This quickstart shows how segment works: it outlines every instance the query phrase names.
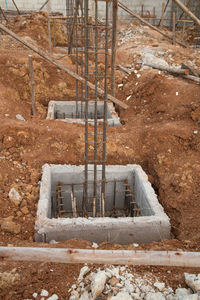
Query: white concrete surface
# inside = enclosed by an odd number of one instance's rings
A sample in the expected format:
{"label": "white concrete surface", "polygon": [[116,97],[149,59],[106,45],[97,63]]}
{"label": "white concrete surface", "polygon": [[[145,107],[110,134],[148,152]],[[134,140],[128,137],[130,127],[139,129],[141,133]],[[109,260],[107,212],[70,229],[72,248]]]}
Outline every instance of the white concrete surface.
{"label": "white concrete surface", "polygon": [[135,199],[142,211],[145,211],[145,215],[140,217],[114,218],[104,217],[106,218],[56,218],[51,218],[52,201],[51,198],[52,192],[55,188],[58,181],[65,183],[82,183],[84,178],[84,166],[58,165],[52,165],[44,164],[40,192],[40,198],[38,204],[38,208],[35,226],[36,232],[35,239],[37,242],[42,241],[44,234],[47,242],[53,240],[60,241],[75,238],[80,238],[99,243],[106,241],[113,243],[127,244],[135,242],[140,243],[148,243],[154,241],[159,241],[165,238],[170,238],[170,222],[162,207],[159,203],[156,195],[149,181],[147,176],[139,165],[113,166],[107,166],[106,171],[106,178],[111,179],[122,179],[126,176],[135,196]]}

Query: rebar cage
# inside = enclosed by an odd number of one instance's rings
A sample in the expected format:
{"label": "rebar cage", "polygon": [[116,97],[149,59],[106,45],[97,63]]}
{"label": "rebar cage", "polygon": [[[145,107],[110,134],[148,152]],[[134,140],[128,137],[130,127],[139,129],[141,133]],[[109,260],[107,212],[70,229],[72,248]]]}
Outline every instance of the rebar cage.
{"label": "rebar cage", "polygon": [[[68,0],[66,3],[66,17],[68,44],[68,54],[71,58],[75,66],[76,73],[85,79],[85,84],[76,80],[76,110],[74,118],[80,118],[85,120],[85,152],[84,156],[85,170],[85,175],[83,195],[82,210],[83,215],[87,216],[88,206],[92,202],[93,210],[93,217],[97,215],[96,207],[100,208],[98,215],[105,216],[106,186],[106,178],[105,174],[106,162],[106,135],[108,114],[107,103],[107,96],[109,91],[114,96],[115,62],[116,34],[117,0],[94,0],[93,5],[92,18],[90,13],[88,0]],[[92,195],[88,191],[88,187],[89,183],[88,179],[91,172],[88,168],[89,163],[93,165],[92,175],[93,177],[93,191]],[[98,125],[99,114],[98,111],[98,102],[103,101],[102,124]],[[98,96],[98,88],[104,89],[104,95],[101,97]],[[88,88],[88,82],[95,84],[95,90]],[[104,12],[104,16],[100,21],[99,16],[99,9]],[[94,126],[89,126],[89,120],[92,116],[94,120]],[[92,113],[89,109],[90,101],[94,103]],[[101,179],[97,178],[97,172],[101,172]],[[100,184],[100,193],[98,190]]]}

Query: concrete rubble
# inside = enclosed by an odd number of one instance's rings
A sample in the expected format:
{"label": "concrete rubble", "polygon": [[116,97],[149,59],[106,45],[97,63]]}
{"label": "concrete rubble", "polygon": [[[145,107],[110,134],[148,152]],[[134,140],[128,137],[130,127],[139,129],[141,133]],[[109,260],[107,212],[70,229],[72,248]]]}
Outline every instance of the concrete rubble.
{"label": "concrete rubble", "polygon": [[182,300],[200,300],[200,294],[198,293],[200,290],[200,274],[197,275],[185,273],[185,281],[188,287],[189,288],[184,288],[178,287],[175,291],[164,283],[159,281],[153,273],[147,273],[143,276],[134,272],[127,266],[105,266],[103,270],[99,268],[94,271],[86,265],[80,270],[80,274],[76,284],[73,284],[69,291],[71,293],[69,300],[93,300],[97,299],[99,300],[103,299],[110,300]]}

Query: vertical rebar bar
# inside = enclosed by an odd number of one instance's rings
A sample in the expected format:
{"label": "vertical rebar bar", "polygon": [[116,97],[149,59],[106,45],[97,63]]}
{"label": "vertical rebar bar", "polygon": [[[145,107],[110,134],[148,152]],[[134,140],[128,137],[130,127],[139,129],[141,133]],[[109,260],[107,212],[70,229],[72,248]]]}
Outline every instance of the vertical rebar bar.
{"label": "vertical rebar bar", "polygon": [[118,9],[118,0],[113,0],[112,6],[113,4],[112,17],[112,46],[111,63],[111,95],[114,96],[115,96],[115,70],[116,52],[117,34],[117,27]]}
{"label": "vertical rebar bar", "polygon": [[[77,12],[74,17],[75,19],[75,48],[76,64],[76,72],[78,75],[79,71],[79,65],[78,48],[78,27],[77,16]],[[79,82],[80,81],[76,80],[76,119],[78,116],[78,109],[79,93]]]}
{"label": "vertical rebar bar", "polygon": [[[98,87],[98,4],[97,0],[95,0],[95,96],[94,115],[94,180],[93,195],[96,200],[97,196],[97,142],[98,138],[97,133],[98,135],[97,128],[98,125],[97,120],[98,116],[97,115],[97,105],[98,95],[97,91]],[[95,200],[95,204],[96,206],[96,202]],[[96,212],[96,207],[95,210]]]}

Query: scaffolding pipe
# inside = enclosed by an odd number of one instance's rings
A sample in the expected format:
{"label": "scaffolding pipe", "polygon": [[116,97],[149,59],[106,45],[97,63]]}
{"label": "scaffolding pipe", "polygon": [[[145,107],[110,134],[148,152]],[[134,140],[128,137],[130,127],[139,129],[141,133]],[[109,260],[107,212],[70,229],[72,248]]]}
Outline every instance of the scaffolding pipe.
{"label": "scaffolding pipe", "polygon": [[184,4],[179,0],[172,0],[189,16],[195,23],[197,23],[200,27],[200,19],[197,18]]}
{"label": "scaffolding pipe", "polygon": [[48,248],[26,247],[0,247],[0,259],[5,262],[10,261],[29,261],[55,263],[62,263],[73,264],[77,263],[100,264],[110,264],[117,265],[121,264],[130,265],[146,265],[150,266],[187,267],[200,268],[200,252],[193,252],[171,251],[154,251],[136,250],[138,251],[130,250],[97,250],[61,248]]}
{"label": "scaffolding pipe", "polygon": [[[69,69],[65,66],[64,66],[46,53],[42,50],[28,43],[21,38],[13,32],[6,27],[4,25],[0,24],[0,30],[1,30],[5,32],[16,40],[24,45],[39,55],[43,58],[56,66],[60,69],[67,73],[69,75],[78,80],[82,83],[85,84],[86,80],[85,79]],[[108,100],[109,100],[123,108],[126,109],[128,108],[128,105],[127,105],[121,101],[112,96],[113,95],[107,94]],[[88,81],[87,82],[87,86],[93,90],[95,90],[95,85]],[[97,91],[99,96],[104,96],[104,91],[100,88],[98,88]]]}

